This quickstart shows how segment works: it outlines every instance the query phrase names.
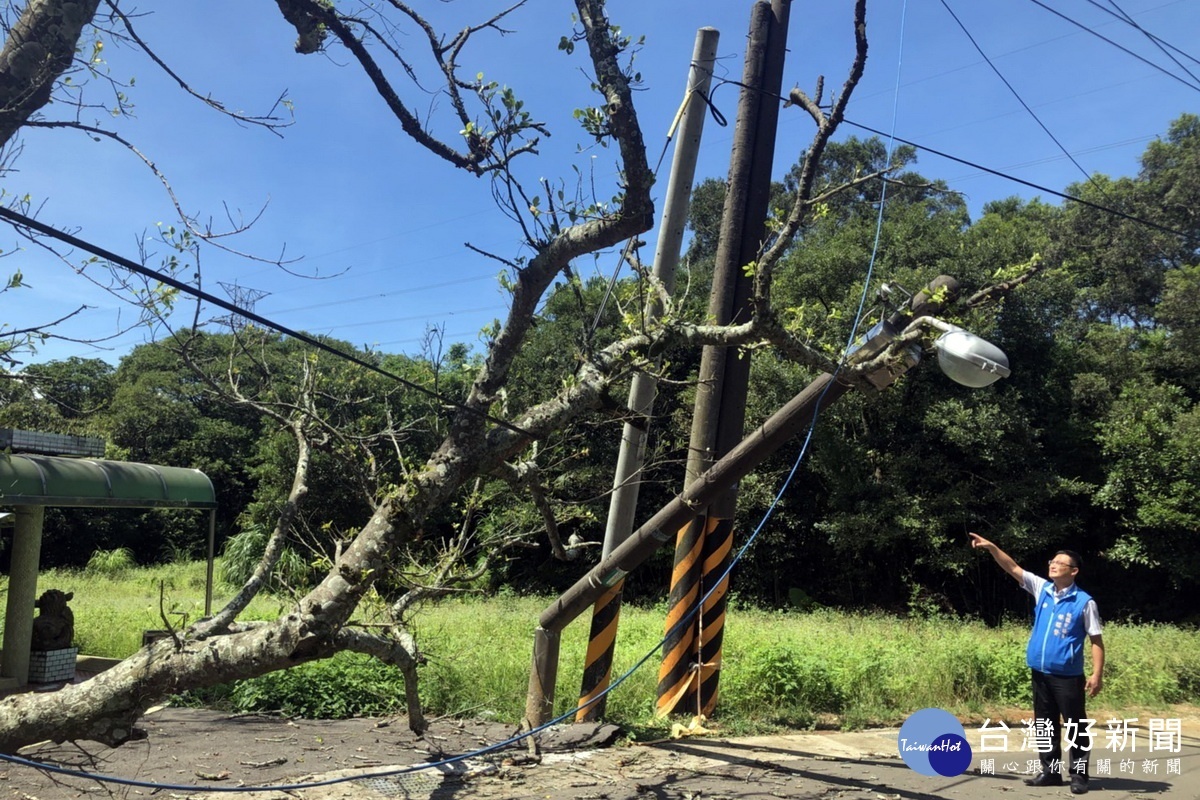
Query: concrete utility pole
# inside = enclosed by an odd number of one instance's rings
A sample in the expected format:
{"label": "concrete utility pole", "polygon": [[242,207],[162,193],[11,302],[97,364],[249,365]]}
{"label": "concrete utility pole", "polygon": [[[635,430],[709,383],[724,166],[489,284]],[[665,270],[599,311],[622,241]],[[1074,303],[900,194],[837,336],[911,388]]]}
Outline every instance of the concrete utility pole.
{"label": "concrete utility pole", "polygon": [[[708,95],[719,36],[717,29],[706,27],[697,32],[686,94],[678,121],[678,137],[667,188],[652,274],[664,293],[669,296],[673,291],[707,107],[705,99]],[[633,378],[628,400],[631,418],[624,426],[603,546],[602,559],[626,540],[632,531],[640,485],[647,434],[652,417],[658,381],[652,373],[638,372]],[[577,721],[595,720],[602,716],[606,707],[604,692],[609,686],[624,582],[619,582],[598,600],[594,608],[582,683]],[[646,314],[651,325],[662,315],[662,305],[653,294]]]}
{"label": "concrete utility pole", "polygon": [[[743,268],[757,260],[766,239],[765,221],[768,210],[790,4],[790,0],[775,0],[754,5],[738,112],[708,314],[718,325],[748,321],[753,278]],[[657,706],[659,715],[679,710],[686,699],[695,696],[695,712],[708,716],[715,706],[720,669],[727,581],[713,591],[700,609],[697,604],[729,566],[737,492],[735,483],[678,533],[666,626],[667,635],[659,675]],[[743,438],[751,356],[722,347],[706,346],[702,354],[685,481],[685,487]]]}
{"label": "concrete utility pole", "polygon": [[[818,411],[831,405],[851,387],[827,374],[822,374],[677,496],[640,527],[632,535],[542,612],[535,634],[524,724],[530,728],[542,725],[552,718],[562,630],[607,591],[672,538],[671,534],[694,517],[694,508],[707,506],[800,431],[812,423]],[[957,297],[957,281],[942,275],[911,299],[909,308],[892,314],[849,359],[856,363],[878,354],[909,322],[918,317],[935,315]],[[916,362],[902,361],[866,376],[868,381],[882,391]]]}

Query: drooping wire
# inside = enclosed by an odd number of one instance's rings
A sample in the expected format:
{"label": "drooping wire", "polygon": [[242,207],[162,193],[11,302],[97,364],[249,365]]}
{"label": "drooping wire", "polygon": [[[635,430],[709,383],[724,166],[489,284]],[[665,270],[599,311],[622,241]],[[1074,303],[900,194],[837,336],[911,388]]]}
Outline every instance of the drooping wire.
{"label": "drooping wire", "polygon": [[395,381],[407,388],[524,436],[531,436],[531,433],[509,422],[455,400],[351,354],[333,347],[305,333],[295,330],[178,280],[167,274],[151,269],[84,240],[0,205],[0,217],[18,227],[28,228],[90,253],[138,275],[149,278],[295,339]]}

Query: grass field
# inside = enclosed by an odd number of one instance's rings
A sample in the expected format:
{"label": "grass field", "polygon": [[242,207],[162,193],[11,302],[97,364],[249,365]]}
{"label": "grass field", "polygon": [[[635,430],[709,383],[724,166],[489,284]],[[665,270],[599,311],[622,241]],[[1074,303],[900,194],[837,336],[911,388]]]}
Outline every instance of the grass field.
{"label": "grass field", "polygon": [[[925,619],[827,611],[803,613],[742,608],[732,604],[727,615],[718,717],[726,731],[745,732],[832,725],[848,728],[896,724],[915,709],[938,706],[970,719],[1030,707],[1028,673],[1023,661],[1027,624],[1015,621],[993,629],[978,621],[948,617]],[[504,596],[448,600],[424,609],[414,620],[414,632],[427,660],[421,671],[421,692],[428,714],[482,716],[517,722],[523,714],[534,627],[550,598]],[[77,644],[86,654],[123,658],[138,648],[144,630],[184,626],[204,613],[204,564],[182,564],[96,573],[48,571],[42,575],[38,589],[57,588],[73,592]],[[395,713],[400,706],[400,679],[396,669],[345,653],[336,658],[192,696],[192,702],[222,703],[241,710],[270,710],[316,717]],[[1200,642],[1193,631],[1164,625],[1107,624],[1104,634],[1108,659],[1104,691],[1088,710],[1095,716],[1132,710],[1155,712],[1200,700]],[[608,699],[607,718],[632,727],[654,726],[653,711],[664,609],[628,606],[623,609],[613,672],[615,687]],[[588,621],[582,618],[567,628],[562,640],[556,711],[564,714],[574,707],[579,692]],[[247,614],[254,618],[272,618],[291,603],[277,598],[259,598]],[[233,590],[218,584],[213,604],[216,609]]]}

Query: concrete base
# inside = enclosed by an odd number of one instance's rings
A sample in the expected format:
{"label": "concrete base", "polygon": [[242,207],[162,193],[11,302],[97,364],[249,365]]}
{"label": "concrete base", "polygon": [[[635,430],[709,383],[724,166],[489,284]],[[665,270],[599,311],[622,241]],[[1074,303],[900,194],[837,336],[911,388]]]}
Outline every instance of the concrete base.
{"label": "concrete base", "polygon": [[48,683],[71,680],[75,677],[76,659],[78,652],[78,648],[65,648],[56,650],[31,652],[29,662],[29,683]]}

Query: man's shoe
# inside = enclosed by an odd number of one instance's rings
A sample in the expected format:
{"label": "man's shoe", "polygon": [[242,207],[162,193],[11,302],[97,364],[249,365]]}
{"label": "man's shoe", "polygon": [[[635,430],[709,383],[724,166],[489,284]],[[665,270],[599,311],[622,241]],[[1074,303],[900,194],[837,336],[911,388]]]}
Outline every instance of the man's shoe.
{"label": "man's shoe", "polygon": [[1071,775],[1070,788],[1071,794],[1082,794],[1087,793],[1089,788],[1087,777],[1082,775]]}
{"label": "man's shoe", "polygon": [[1036,787],[1055,786],[1059,786],[1063,785],[1062,776],[1056,773],[1042,772],[1032,778],[1025,779],[1024,783],[1029,786]]}

